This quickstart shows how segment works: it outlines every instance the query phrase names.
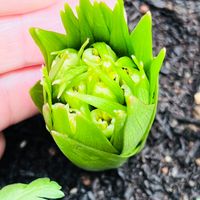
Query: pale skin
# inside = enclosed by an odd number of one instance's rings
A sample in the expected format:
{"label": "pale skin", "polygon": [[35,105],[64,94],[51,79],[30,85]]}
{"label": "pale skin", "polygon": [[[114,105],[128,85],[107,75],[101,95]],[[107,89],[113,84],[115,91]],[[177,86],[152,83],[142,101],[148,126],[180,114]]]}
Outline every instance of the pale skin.
{"label": "pale skin", "polygon": [[[2,157],[5,147],[5,142],[2,131],[6,128],[30,117],[38,113],[37,109],[34,105],[29,95],[29,89],[33,86],[35,82],[39,80],[41,75],[40,69],[43,62],[42,56],[39,50],[33,41],[28,31],[29,27],[38,27],[64,33],[59,14],[65,2],[68,2],[74,10],[79,0],[20,0],[20,4],[18,0],[0,0],[0,74],[0,148],[0,157]],[[112,8],[116,0],[103,0]]]}

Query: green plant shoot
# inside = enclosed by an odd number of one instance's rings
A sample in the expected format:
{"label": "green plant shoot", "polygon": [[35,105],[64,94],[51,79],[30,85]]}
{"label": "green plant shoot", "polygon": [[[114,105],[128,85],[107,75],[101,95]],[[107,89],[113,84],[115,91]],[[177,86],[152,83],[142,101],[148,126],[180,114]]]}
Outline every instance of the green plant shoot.
{"label": "green plant shoot", "polygon": [[76,10],[75,15],[67,3],[61,13],[62,21],[67,34],[62,34],[44,30],[37,28],[31,28],[30,33],[44,56],[45,64],[42,69],[42,80],[37,82],[30,92],[32,98],[38,108],[43,114],[47,129],[51,134],[56,143],[66,157],[76,165],[84,169],[94,171],[116,168],[120,166],[131,156],[135,155],[143,148],[155,117],[158,98],[158,88],[159,72],[165,56],[166,50],[163,48],[155,58],[152,53],[152,24],[151,13],[147,12],[141,19],[132,32],[130,32],[124,15],[124,5],[122,0],[117,0],[113,11],[103,2],[96,2],[92,3],[88,0],[80,0],[79,5]]}

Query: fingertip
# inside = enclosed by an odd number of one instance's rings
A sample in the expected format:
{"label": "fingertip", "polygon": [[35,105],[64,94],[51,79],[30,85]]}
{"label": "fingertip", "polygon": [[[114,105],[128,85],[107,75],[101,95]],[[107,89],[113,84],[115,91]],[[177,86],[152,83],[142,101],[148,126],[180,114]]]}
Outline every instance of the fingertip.
{"label": "fingertip", "polygon": [[21,0],[19,4],[19,1],[17,0],[8,1],[6,0],[0,0],[0,5],[1,3],[0,10],[0,16],[4,16],[13,15],[22,14],[39,10],[52,5],[56,3],[58,1],[56,0],[27,0]]}

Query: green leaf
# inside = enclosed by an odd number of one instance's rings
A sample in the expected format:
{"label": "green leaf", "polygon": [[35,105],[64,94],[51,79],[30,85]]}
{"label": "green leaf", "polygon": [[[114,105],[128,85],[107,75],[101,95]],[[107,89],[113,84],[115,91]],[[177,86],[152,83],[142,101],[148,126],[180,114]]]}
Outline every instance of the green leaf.
{"label": "green leaf", "polygon": [[93,47],[97,50],[100,57],[102,61],[106,61],[110,62],[118,60],[117,59],[117,57],[115,53],[111,48],[112,47],[108,46],[105,42],[94,42],[96,43],[92,44],[92,48]]}
{"label": "green leaf", "polygon": [[115,115],[115,111],[118,110],[126,111],[126,107],[118,103],[108,100],[104,98],[94,96],[90,95],[81,94],[76,92],[72,93],[73,92],[68,92],[68,95],[74,97],[72,96],[76,97],[82,101],[102,110],[106,112],[111,115]]}
{"label": "green leaf", "polygon": [[52,65],[50,70],[49,73],[49,77],[51,81],[54,81],[56,77],[56,76],[59,72],[60,71],[62,70],[62,67],[65,61],[68,57],[68,54],[65,54],[63,55],[58,58],[56,56],[55,61],[57,61],[55,64],[54,66],[54,64]]}
{"label": "green leaf", "polygon": [[164,60],[166,52],[166,50],[164,47],[159,53],[157,57],[154,58],[152,62],[148,72],[149,76],[150,88],[150,103],[154,103],[156,98],[155,97],[156,85],[158,81],[159,75],[160,70]]}
{"label": "green leaf", "polygon": [[127,116],[125,112],[121,111],[116,111],[115,114],[115,124],[114,128],[115,127],[113,135],[112,134],[111,140],[110,140],[114,147],[121,153],[123,146],[123,141],[124,133],[123,135],[124,130],[124,126],[126,119]]}
{"label": "green leaf", "polygon": [[64,49],[67,47],[66,37],[65,35],[50,31],[43,30],[38,28],[31,28],[30,31],[30,33],[32,37],[40,49],[43,55],[45,60],[45,64],[47,67],[47,68],[49,72],[53,59],[54,61],[55,55],[51,55],[51,51],[52,52]]}
{"label": "green leaf", "polygon": [[[133,95],[143,102],[144,103],[148,104],[149,102],[149,82],[143,69],[144,68],[142,68],[138,70],[134,68],[136,66],[128,61],[130,60],[125,57],[121,57],[115,64],[116,64],[116,70],[123,81],[130,89]],[[126,61],[128,62],[125,62]]]}
{"label": "green leaf", "polygon": [[42,107],[44,103],[43,94],[43,89],[41,84],[40,81],[37,81],[35,85],[30,89],[30,92],[29,92],[33,101],[39,110],[41,113],[42,111]]}
{"label": "green leaf", "polygon": [[95,72],[105,85],[107,85],[107,86],[117,98],[118,102],[122,104],[124,103],[124,100],[123,91],[117,83],[113,80],[104,72],[103,71],[102,69],[101,71],[101,67],[97,66],[95,67],[93,67],[93,68]]}
{"label": "green leaf", "polygon": [[116,154],[118,152],[112,145],[108,140],[105,135],[104,136],[100,129],[99,130],[91,120],[84,117],[83,114],[79,113],[77,113],[76,118],[76,131],[73,138],[83,144],[87,146],[95,148],[102,151]]}
{"label": "green leaf", "polygon": [[[86,72],[87,67],[85,66],[76,66],[76,68],[72,69],[73,68],[69,68],[69,70],[66,70],[66,74],[64,74],[64,76],[59,80],[61,80],[61,84],[58,87],[58,96],[56,97],[60,98],[61,95],[65,92],[67,87],[69,87],[69,85],[74,79],[80,76],[84,73]],[[69,81],[69,84],[68,83]]]}
{"label": "green leaf", "polygon": [[146,13],[141,19],[131,34],[131,41],[133,48],[133,53],[138,60],[143,62],[145,71],[150,67],[151,62],[153,58],[152,51],[152,24],[151,13],[149,12]]}
{"label": "green leaf", "polygon": [[51,132],[51,133],[56,143],[66,157],[72,162],[76,165],[86,170],[95,171],[105,170],[119,167],[120,166],[127,160],[127,158],[119,155],[106,152],[98,150],[98,149],[87,146],[67,136],[54,131]]}
{"label": "green leaf", "polygon": [[132,48],[130,39],[128,27],[125,19],[124,12],[124,7],[123,2],[122,0],[118,0],[113,11],[112,26],[112,28],[110,38],[110,44],[114,51],[118,53],[119,56],[129,55],[129,52],[132,52],[131,48]]}
{"label": "green leaf", "polygon": [[92,5],[90,0],[79,0],[79,6],[82,13],[85,19],[88,23],[89,26],[92,32],[94,24],[94,19],[92,18],[94,10],[93,5]]}
{"label": "green leaf", "polygon": [[[162,56],[164,60],[164,57],[166,52],[165,48],[161,50],[159,54],[160,59],[157,58],[158,56],[155,58],[153,59],[158,60],[154,62],[158,63],[156,62],[159,60],[160,60],[160,64],[158,65],[156,65],[157,67],[157,69],[152,67],[152,68],[150,67],[149,71],[146,72],[149,74],[150,69],[152,70],[152,74],[157,75],[157,77],[155,75],[153,79],[152,80],[155,85],[155,86],[154,90],[149,90],[152,91],[153,91],[153,97],[152,101],[154,104],[155,105],[153,111],[152,115],[147,128],[141,141],[139,144],[131,154],[130,156],[135,154],[141,151],[145,144],[149,134],[149,132],[151,128],[154,121],[157,109],[158,99],[159,85],[159,81],[158,76],[159,76],[158,72],[160,71],[160,68],[162,64]],[[153,61],[151,66],[152,66],[156,66],[155,65],[153,65]]]}
{"label": "green leaf", "polygon": [[74,14],[70,6],[66,3],[65,6],[65,11],[61,11],[61,15],[62,21],[66,31],[67,35],[67,46],[70,48],[74,48],[78,49],[81,45],[80,36],[79,24],[78,20]]}
{"label": "green leaf", "polygon": [[52,105],[52,115],[53,127],[52,129],[64,134],[72,135],[72,131],[71,131],[69,119],[68,112],[66,105],[65,105],[61,103],[54,103],[56,104]]}
{"label": "green leaf", "polygon": [[61,186],[56,183],[57,182],[52,181],[51,182],[49,178],[40,178],[38,179],[33,181],[29,184],[23,184],[21,183],[13,184],[6,186],[0,190],[0,199],[3,200],[29,200],[56,199],[64,197],[64,193],[60,190],[61,188]]}
{"label": "green leaf", "polygon": [[104,19],[104,16],[101,10],[100,4],[98,2],[94,2],[93,9],[93,19],[95,19],[94,27],[93,29],[93,33],[95,41],[100,41],[109,42],[110,36],[109,30]]}
{"label": "green leaf", "polygon": [[155,105],[148,105],[144,104],[134,96],[128,96],[127,99],[127,120],[125,125],[124,130],[123,146],[122,155],[130,155],[135,149],[145,134],[150,122],[151,118],[152,117]]}
{"label": "green leaf", "polygon": [[51,110],[48,103],[46,103],[43,105],[42,112],[46,125],[46,127],[50,132],[52,130],[53,122],[52,121]]}
{"label": "green leaf", "polygon": [[100,2],[100,8],[102,12],[104,19],[105,22],[107,26],[107,29],[109,30],[109,34],[111,32],[112,28],[112,17],[113,13],[111,9],[103,2]]}
{"label": "green leaf", "polygon": [[158,92],[159,88],[158,87],[159,85],[158,80],[157,80],[155,92],[155,99],[153,112],[147,128],[145,133],[142,139],[140,144],[137,147],[132,153],[131,155],[133,155],[141,151],[141,150],[144,146],[146,142],[149,132],[152,126],[153,122],[154,121],[157,109],[158,97]]}
{"label": "green leaf", "polygon": [[42,73],[43,77],[42,77],[43,93],[44,103],[47,103],[48,101],[48,103],[51,108],[52,102],[52,88],[51,81],[48,75],[47,69],[48,68],[44,66],[42,69]]}
{"label": "green leaf", "polygon": [[76,8],[78,16],[79,23],[79,27],[81,35],[81,44],[83,44],[87,39],[88,38],[90,39],[90,43],[91,45],[94,41],[93,32],[93,20],[91,16],[93,11],[92,6],[89,0],[80,0],[79,4],[81,4],[77,7]]}

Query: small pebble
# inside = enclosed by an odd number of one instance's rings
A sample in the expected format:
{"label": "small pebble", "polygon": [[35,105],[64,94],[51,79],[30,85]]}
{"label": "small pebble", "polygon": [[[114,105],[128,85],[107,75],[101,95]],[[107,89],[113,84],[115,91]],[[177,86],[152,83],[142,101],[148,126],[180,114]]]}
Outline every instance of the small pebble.
{"label": "small pebble", "polygon": [[179,172],[177,167],[173,167],[172,171],[171,175],[172,173],[172,177],[177,177]]}
{"label": "small pebble", "polygon": [[168,156],[165,156],[164,160],[165,158],[165,162],[169,163],[172,162],[172,158],[171,157],[167,155]]}
{"label": "small pebble", "polygon": [[178,125],[178,121],[174,119],[173,119],[170,124],[172,128],[174,128]]}
{"label": "small pebble", "polygon": [[196,185],[194,181],[190,180],[188,183],[190,187],[194,187]]}
{"label": "small pebble", "polygon": [[132,185],[131,185],[129,186],[128,187],[125,191],[124,197],[126,198],[124,199],[128,199],[127,200],[131,198],[132,195],[133,197],[134,189]]}
{"label": "small pebble", "polygon": [[51,146],[48,150],[50,156],[51,154],[52,157],[56,155],[56,150],[52,147]]}
{"label": "small pebble", "polygon": [[162,167],[161,170],[161,172],[165,175],[167,175],[169,171],[169,168],[165,166],[166,167]]}
{"label": "small pebble", "polygon": [[79,190],[75,187],[70,190],[70,194],[76,194],[78,191]]}
{"label": "small pebble", "polygon": [[195,132],[198,132],[200,129],[199,127],[193,124],[189,124],[188,127],[189,129]]}
{"label": "small pebble", "polygon": [[194,96],[195,103],[198,105],[200,105],[200,92],[197,92]]}
{"label": "small pebble", "polygon": [[19,144],[21,145],[19,145],[22,150],[27,144],[27,141],[25,140],[24,140]]}
{"label": "small pebble", "polygon": [[93,193],[94,192],[88,191],[88,194],[87,192],[89,200],[95,200],[95,197]]}
{"label": "small pebble", "polygon": [[144,14],[149,11],[149,6],[143,3],[144,4],[141,4],[139,9],[140,13]]}
{"label": "small pebble", "polygon": [[199,167],[200,165],[200,158],[197,158],[195,161],[195,162]]}
{"label": "small pebble", "polygon": [[196,106],[195,105],[193,112],[193,114],[196,119],[200,119],[200,105]]}
{"label": "small pebble", "polygon": [[194,142],[190,141],[188,147],[189,145],[190,150],[194,145]]}
{"label": "small pebble", "polygon": [[82,176],[81,178],[83,185],[88,186],[92,185],[91,184],[91,181],[89,177],[87,176]]}

